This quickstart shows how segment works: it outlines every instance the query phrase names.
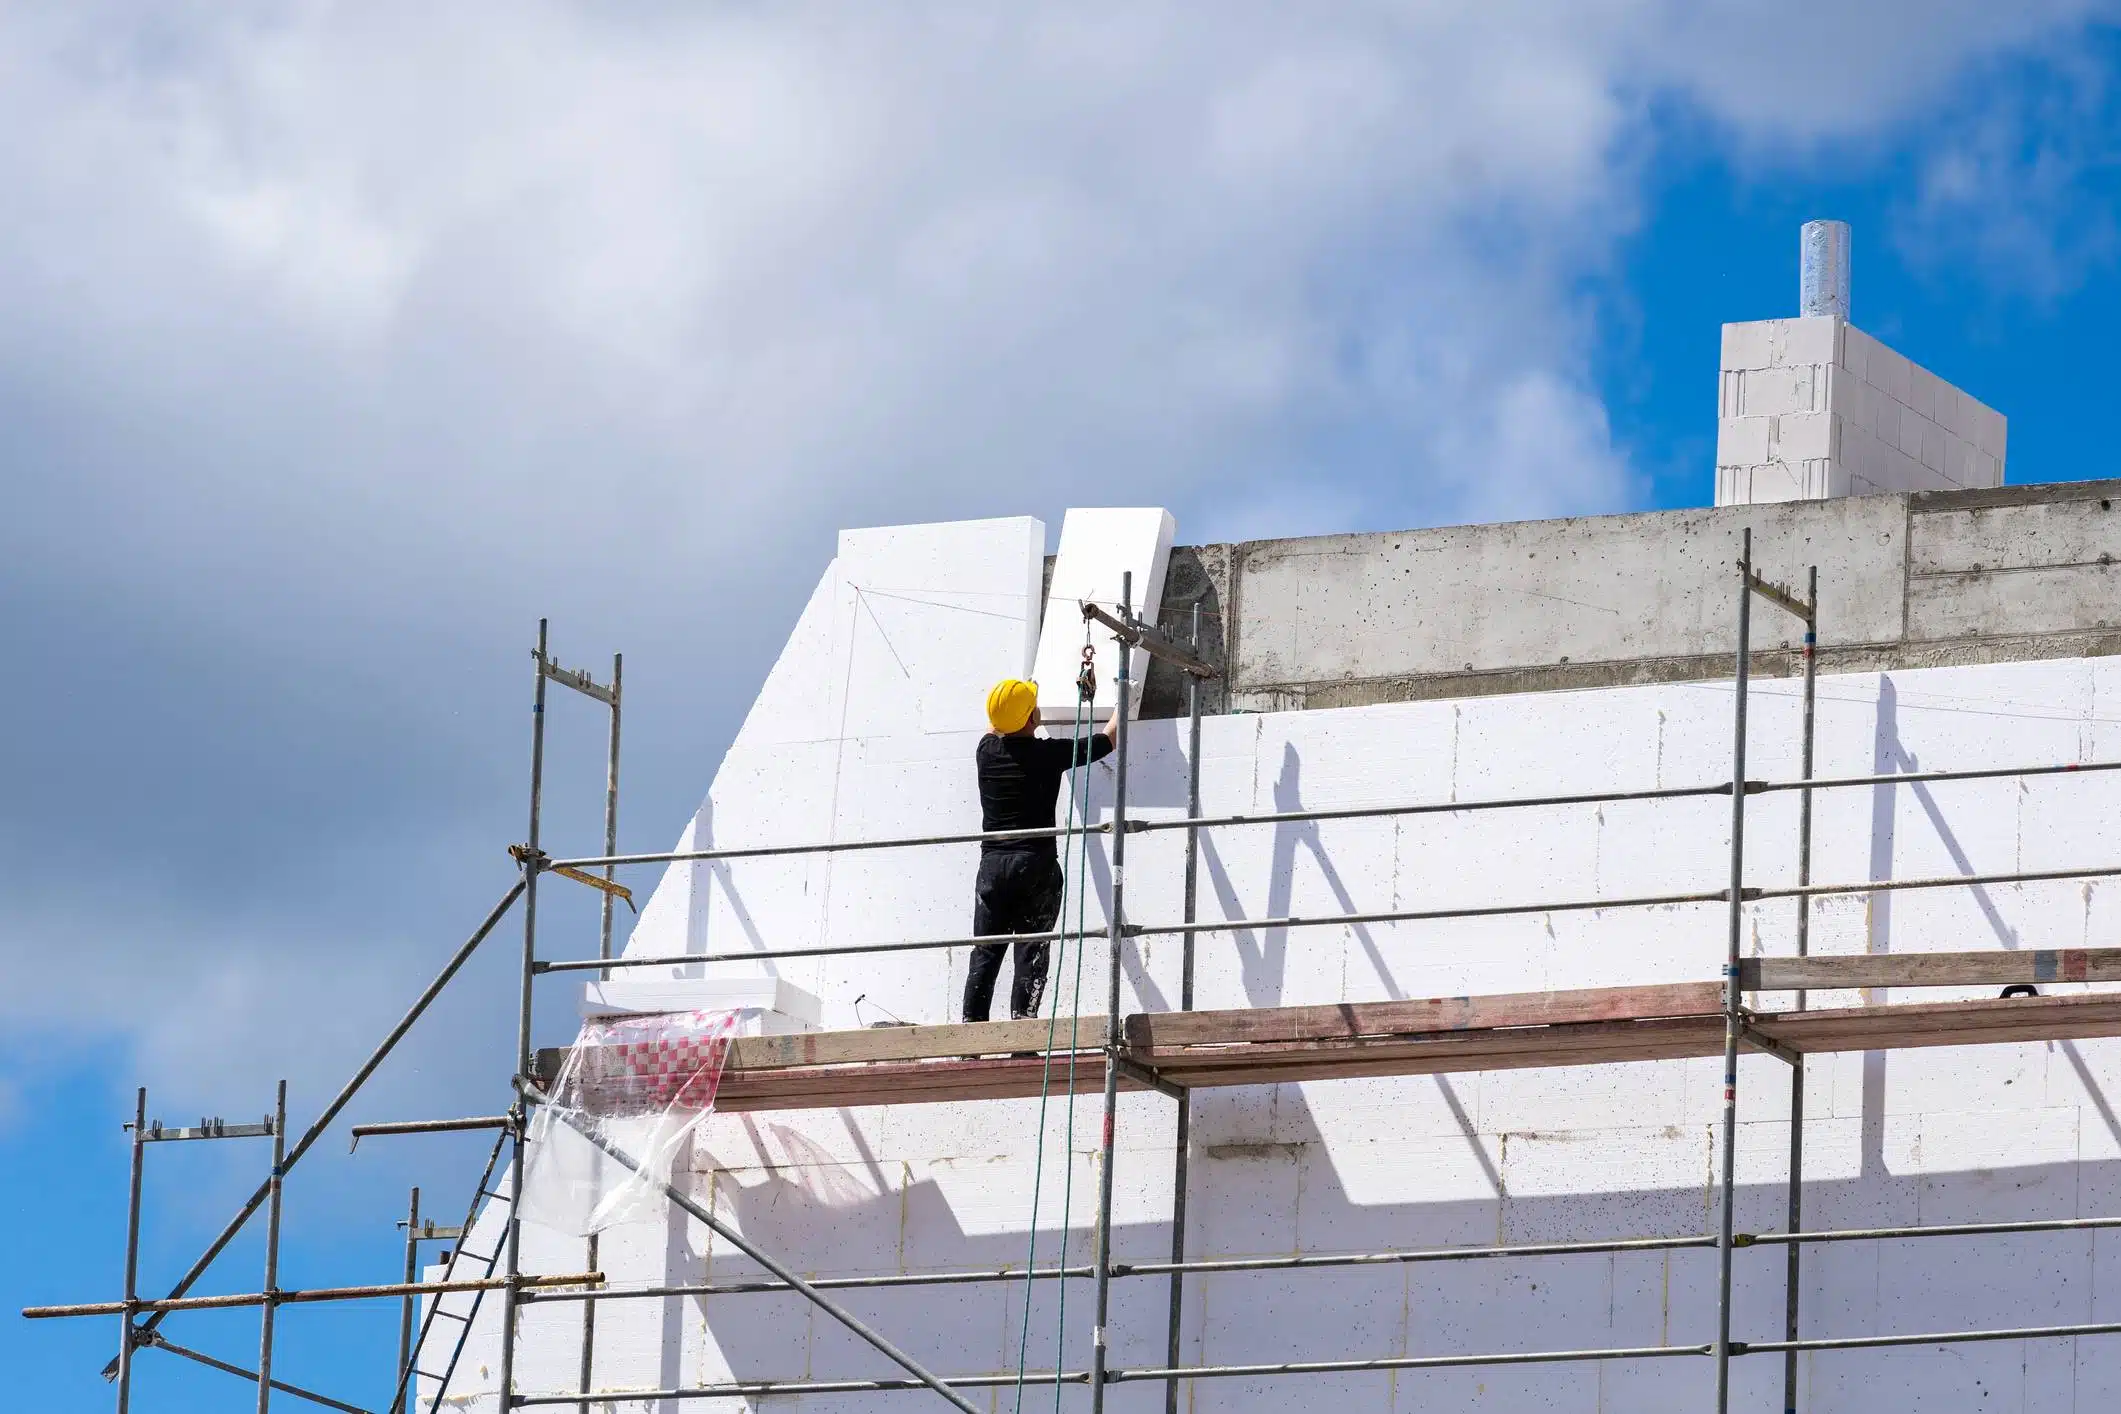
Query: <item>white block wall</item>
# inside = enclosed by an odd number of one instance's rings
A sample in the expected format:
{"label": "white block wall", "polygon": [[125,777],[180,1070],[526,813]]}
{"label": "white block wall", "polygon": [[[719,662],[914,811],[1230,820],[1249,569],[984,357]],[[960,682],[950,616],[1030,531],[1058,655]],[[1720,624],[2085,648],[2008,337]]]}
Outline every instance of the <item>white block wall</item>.
{"label": "white block wall", "polygon": [[[1341,1081],[1201,1093],[1196,1099],[1188,1244],[1199,1257],[1713,1232],[1721,1062],[1711,1060]],[[831,1276],[1021,1265],[1043,1131],[1038,1260],[1068,1259],[1087,1261],[1096,1192],[1098,1098],[1040,1108],[1035,1100],[713,1117],[681,1170],[691,1192],[803,1272]],[[1824,1056],[1807,1067],[1806,1223],[1818,1227],[2121,1215],[2121,1039]],[[1210,815],[1705,783],[1728,777],[1731,687],[1708,682],[1211,718],[1201,740],[1204,810]],[[1691,1250],[1201,1277],[1186,1283],[1181,1359],[1206,1363],[1698,1343],[1713,1335],[1715,1257]],[[1709,799],[1220,829],[1205,838],[1199,898],[1203,918],[1283,916],[1722,888],[1729,801]],[[1199,1006],[1228,1008],[1716,978],[1726,945],[1721,904],[1212,934],[1199,945]],[[1820,682],[1820,775],[2121,758],[2121,658],[1833,676]],[[941,832],[973,821],[972,730],[908,712],[871,717],[864,736],[801,743],[792,712],[746,723],[691,837],[724,845]],[[1835,1245],[1806,1257],[1805,1331],[1846,1335],[2121,1320],[2121,1231]],[[2121,776],[2098,774],[1835,792],[1818,798],[1815,878],[1830,881],[2121,863]],[[967,925],[975,850],[956,847],[792,867],[758,860],[668,875],[628,952],[949,936]],[[595,1387],[604,1391],[897,1373],[799,1297],[775,1294],[608,1302],[599,1309]],[[1198,1381],[1185,1397],[1190,1410],[1672,1411],[1709,1408],[1710,1362],[1680,1357],[1630,1362]],[[2043,1414],[2121,1407],[2121,1337],[1807,1355],[1799,1403],[1810,1414],[1988,1410]],[[2121,882],[2065,882],[1831,898],[1814,912],[1813,949],[1846,953],[2108,945],[2121,930]],[[1021,1286],[849,1292],[846,1303],[938,1370],[1013,1371],[1026,1316]],[[851,694],[944,691],[1023,650],[986,617],[958,614],[964,662],[933,653],[894,669],[818,619],[852,563],[846,543],[766,691],[839,677]],[[965,972],[962,952],[760,963],[824,997],[827,1025],[848,1025],[864,992],[910,1022],[949,1019]],[[1123,1260],[1168,1253],[1173,1105],[1148,1093],[1121,1098],[1114,1248]],[[1740,1071],[1740,1231],[1774,1230],[1784,1209],[1789,1077],[1779,1060],[1748,1055]],[[599,1262],[621,1286],[740,1279],[755,1269],[693,1221],[662,1221],[607,1232]],[[1170,819],[1184,810],[1184,723],[1141,723],[1130,756],[1131,810]],[[532,1304],[522,1322],[522,1390],[574,1390],[580,1308]],[[1030,1365],[1088,1362],[1090,1289],[1043,1283],[1030,1294]],[[1797,769],[1799,703],[1793,682],[1755,683],[1749,776],[1788,779]],[[1128,910],[1140,922],[1180,916],[1181,834],[1130,837]],[[1161,1364],[1167,1289],[1161,1278],[1114,1283],[1113,1364]],[[1772,1246],[1738,1253],[1735,1334],[1761,1340],[1781,1333],[1784,1256]],[[1755,797],[1748,813],[1749,884],[1794,878],[1796,797]],[[1168,1009],[1178,996],[1181,944],[1157,937],[1126,950],[1124,1006]],[[457,1408],[493,1410],[497,1302],[487,1302],[454,1394]],[[1737,1360],[1734,1410],[1780,1410],[1780,1356]],[[807,1411],[935,1408],[931,1396],[899,1393],[762,1400]],[[1746,952],[1789,953],[1794,910],[1780,901],[1748,910]],[[578,1270],[582,1242],[531,1226],[525,1244],[532,1270]],[[1103,945],[1083,958],[1080,997],[1094,1011],[1106,989]],[[1115,1385],[1114,1411],[1160,1410],[1160,1386]],[[1005,527],[963,541],[1007,574]],[[1093,923],[1111,875],[1101,841],[1088,861]],[[1109,811],[1113,774],[1093,767],[1097,814]],[[1062,996],[1077,994],[1073,952],[1055,970]],[[491,1249],[500,1215],[489,1210],[472,1242]],[[656,922],[666,893],[691,929]],[[1015,1408],[1005,1387],[976,1395],[985,1408]]]}
{"label": "white block wall", "polygon": [[1895,492],[1983,487],[2002,485],[2007,427],[2002,415],[1839,318],[1820,316],[1723,325],[1715,504],[1724,505]]}

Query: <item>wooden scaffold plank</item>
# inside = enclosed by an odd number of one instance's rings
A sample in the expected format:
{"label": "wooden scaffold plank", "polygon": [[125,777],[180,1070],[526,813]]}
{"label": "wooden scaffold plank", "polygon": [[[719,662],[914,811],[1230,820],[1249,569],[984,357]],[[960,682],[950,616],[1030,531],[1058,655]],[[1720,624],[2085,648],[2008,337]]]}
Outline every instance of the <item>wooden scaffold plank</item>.
{"label": "wooden scaffold plank", "polygon": [[[1720,983],[1703,982],[1301,1007],[1136,1015],[1126,1020],[1123,1053],[1136,1073],[1121,1076],[1122,1089],[1145,1090],[1147,1078],[1189,1088],[1507,1069],[1584,1066],[1720,1055],[1724,1032]],[[1104,1020],[1086,1017],[1079,1023],[1078,1050],[1045,1055],[1049,1020],[909,1027],[740,1039],[733,1045],[716,1106],[729,1112],[1023,1098],[1098,1085],[1103,1069]],[[1767,1041],[1803,1053],[2121,1036],[2121,993],[1748,1013],[1748,1026]],[[540,1054],[540,1071],[550,1077],[563,1052]],[[1902,959],[1842,958],[1805,961],[1868,964]],[[1849,987],[1849,969],[1814,974]],[[1962,981],[1966,968],[1955,961],[1945,975]],[[1787,976],[1762,967],[1762,980]]]}
{"label": "wooden scaffold plank", "polygon": [[2064,982],[2121,982],[2121,948],[2067,949],[1754,958],[1741,963],[1741,987],[1755,991],[1889,987],[2037,985]]}

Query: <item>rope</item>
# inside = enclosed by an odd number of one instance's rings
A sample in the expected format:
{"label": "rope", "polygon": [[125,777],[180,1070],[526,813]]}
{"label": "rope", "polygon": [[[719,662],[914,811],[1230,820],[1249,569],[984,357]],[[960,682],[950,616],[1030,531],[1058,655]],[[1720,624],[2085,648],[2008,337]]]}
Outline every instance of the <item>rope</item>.
{"label": "rope", "polygon": [[[1076,1063],[1079,1044],[1080,1003],[1084,957],[1088,948],[1085,930],[1088,873],[1089,835],[1075,836],[1078,853],[1076,900],[1076,955],[1071,1022],[1070,1059],[1066,1108],[1066,1130],[1061,1265],[1066,1266],[1066,1246],[1071,1220]],[[1068,1281],[1064,1278],[1056,1278],[1059,1288],[1057,1304],[1054,1369],[1062,1369]],[[1077,769],[1081,782],[1083,820],[1088,818],[1090,776],[1086,767]],[[1062,1385],[1057,1379],[1054,1384],[1056,1414],[1061,1408]],[[1088,693],[1081,693],[1078,716],[1088,704]],[[1075,785],[1071,779],[1071,812],[1073,808]]]}
{"label": "rope", "polygon": [[[1052,987],[1053,1001],[1043,1058],[1034,1163],[1034,1177],[1014,1401],[1014,1414],[1022,1414],[1031,1307],[1035,1278],[1039,1211],[1044,1165],[1046,1119],[1048,1111],[1052,1065],[1060,1008],[1060,988]],[[1083,944],[1081,920],[1084,915],[1084,878],[1087,872],[1088,837],[1062,836],[1078,849],[1077,868],[1064,870],[1061,920],[1065,920],[1068,891],[1072,885],[1077,901],[1077,953],[1067,1098],[1067,1139],[1064,1151],[1063,1212],[1061,1235],[1061,1265],[1065,1267],[1067,1235],[1072,1199],[1072,1158],[1075,1063],[1074,1051],[1079,1024]],[[1071,734],[1071,763],[1080,761],[1087,745],[1084,733],[1090,699],[1088,669],[1093,651],[1090,621],[1085,619],[1085,673],[1078,678],[1078,693]],[[1071,765],[1065,824],[1071,828],[1076,824],[1080,786],[1083,819],[1088,819],[1088,770]],[[1065,964],[1067,937],[1058,940],[1058,955],[1052,960],[1050,977]],[[1066,1278],[1056,1278],[1060,1285],[1059,1322],[1065,1319]],[[1060,1331],[1057,1325],[1055,1367],[1060,1368]]]}

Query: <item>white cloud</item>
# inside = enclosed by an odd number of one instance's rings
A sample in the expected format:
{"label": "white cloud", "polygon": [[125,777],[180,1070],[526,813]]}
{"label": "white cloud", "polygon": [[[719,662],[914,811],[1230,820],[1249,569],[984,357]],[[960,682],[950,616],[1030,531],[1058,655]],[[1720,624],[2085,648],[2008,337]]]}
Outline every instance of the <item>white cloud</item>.
{"label": "white cloud", "polygon": [[[1181,502],[1219,478],[1271,478],[1286,464],[1260,436],[1408,436],[1399,478],[1361,497],[1383,519],[1453,519],[1473,504],[1401,397],[1348,368],[1379,344],[1406,345],[1410,363],[1458,365],[1451,398],[1425,417],[1494,419],[1503,390],[1540,377],[1587,389],[1582,337],[1563,294],[1632,218],[1618,152],[1651,89],[1677,91],[1761,140],[1843,135],[1892,121],[1972,55],[2052,26],[2054,16],[1969,8],[1919,26],[1888,6],[1831,49],[1840,84],[1763,81],[1813,23],[1780,9],[1640,4],[1356,5],[1301,16],[1273,6],[1010,9],[668,7],[624,18],[566,4],[137,10],[91,5],[15,15],[6,42],[12,129],[39,134],[5,174],[28,197],[5,245],[17,274],[4,298],[38,356],[17,380],[94,380],[144,425],[53,507],[104,511],[102,528],[155,563],[193,563],[159,518],[81,501],[121,487],[134,509],[212,502],[268,563],[310,518],[424,559],[476,519],[530,537],[515,555],[490,545],[469,570],[536,563],[562,536],[539,498],[566,499],[565,533],[647,534],[643,566],[747,542],[837,504],[867,511],[918,487],[938,509],[1009,474],[1062,479],[1095,464]],[[1613,504],[1607,471],[1557,460],[1543,475],[1576,502]]]}
{"label": "white cloud", "polygon": [[2060,52],[2086,21],[2112,17],[2112,6],[2099,0],[2022,0],[2005,6],[1979,0],[1849,4],[1839,0],[1799,0],[1769,5],[1746,0],[1701,0],[1659,8],[1666,27],[1642,49],[1645,81],[1667,85],[1725,123],[1734,138],[1749,144],[1777,149],[1878,138],[1930,116],[1972,65],[2017,51]]}
{"label": "white cloud", "polygon": [[2079,56],[2070,56],[2016,82],[2000,84],[1988,99],[1952,116],[1923,160],[1915,193],[1896,215],[1895,246],[1911,264],[1937,277],[1969,266],[1983,271],[1991,291],[2050,303],[2075,291],[2094,270],[2114,259],[2118,235],[2111,207],[2117,156],[2111,137],[2114,107],[2110,74]]}
{"label": "white cloud", "polygon": [[[1181,510],[1181,535],[1269,533],[1625,509],[1637,482],[1596,395],[1580,287],[1633,225],[1657,104],[1694,105],[1749,151],[1895,140],[1973,63],[2068,32],[2084,4],[1817,5],[1540,0],[1496,4],[604,7],[560,3],[139,5],[107,1],[0,13],[0,401],[11,512],[0,520],[0,585],[10,597],[208,647],[186,669],[251,683],[314,680],[402,715],[407,747],[483,763],[435,701],[469,679],[468,646],[549,606],[622,624],[627,647],[680,681],[644,750],[681,741],[704,762],[841,524],[1056,509],[1070,501],[1160,500]],[[251,880],[249,940],[217,930],[225,896],[166,897],[121,873],[97,877],[131,969],[92,988],[43,977],[54,1022],[113,1027],[194,1074],[232,1033],[259,1055],[345,1050],[394,1015],[405,953],[361,951],[353,898],[307,943],[296,885]],[[424,825],[401,832],[357,781],[318,797],[318,857],[384,879],[392,836],[448,834],[469,810],[437,774]],[[144,801],[113,780],[77,814],[121,820],[211,796],[235,833],[257,781],[189,778]],[[312,1022],[263,1001],[301,995],[310,964],[265,937],[338,952],[351,970],[323,1047]],[[45,749],[71,762],[103,753],[107,723],[38,718]],[[6,923],[10,940],[85,940],[54,911],[24,905]],[[255,714],[307,711],[258,693],[212,732],[257,733]],[[41,839],[35,800],[0,816],[0,834]],[[292,754],[285,770],[323,772],[340,758]],[[149,859],[183,840],[131,841]]]}

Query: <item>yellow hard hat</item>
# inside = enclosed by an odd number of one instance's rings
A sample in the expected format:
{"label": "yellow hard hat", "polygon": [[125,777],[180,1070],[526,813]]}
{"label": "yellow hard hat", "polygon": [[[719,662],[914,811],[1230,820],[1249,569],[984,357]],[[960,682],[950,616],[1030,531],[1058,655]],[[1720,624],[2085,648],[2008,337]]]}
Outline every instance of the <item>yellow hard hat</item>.
{"label": "yellow hard hat", "polygon": [[986,700],[986,715],[994,731],[1005,735],[1021,730],[1032,718],[1036,710],[1038,690],[1036,682],[1014,679],[1003,679],[991,689]]}

